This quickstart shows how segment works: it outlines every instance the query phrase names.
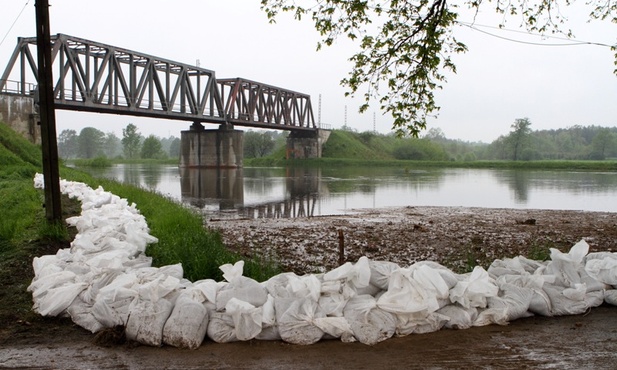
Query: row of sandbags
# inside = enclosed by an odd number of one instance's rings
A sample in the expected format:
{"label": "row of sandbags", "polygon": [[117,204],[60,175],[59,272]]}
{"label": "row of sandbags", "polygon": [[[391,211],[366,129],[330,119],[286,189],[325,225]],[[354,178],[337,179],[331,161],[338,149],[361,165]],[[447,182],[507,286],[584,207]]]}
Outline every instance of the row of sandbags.
{"label": "row of sandbags", "polygon": [[[536,314],[547,316],[582,313],[605,302],[617,305],[617,253],[588,253],[588,245],[583,239],[566,254],[551,248],[551,260],[544,263],[521,257],[494,261],[487,270],[477,267],[469,274],[457,274],[436,262],[425,261],[403,268],[392,262],[372,261],[363,256],[355,264],[347,263],[324,274],[297,275],[292,273],[283,273],[261,283],[242,275],[243,262],[222,266],[224,281],[205,280],[193,282],[184,279],[181,265],[151,268],[151,259],[144,254],[147,244],[158,242],[149,232],[146,221],[133,204],[99,188],[94,190],[81,183],[61,181],[61,191],[82,201],[82,215],[67,219],[67,223],[76,227],[78,232],[70,248],[59,250],[57,254],[35,258],[33,262],[35,276],[29,288],[33,295],[34,309],[42,315],[68,315],[77,324],[93,332],[120,325],[125,327],[127,338],[157,347],[163,344],[187,348],[198,348],[206,337],[220,343],[255,339],[280,340],[297,344],[311,344],[323,339],[339,338],[344,341],[358,341],[371,345],[394,336],[432,332],[443,328],[460,329],[489,324],[504,324],[515,319]],[[35,186],[42,187],[42,175],[36,175]]]}

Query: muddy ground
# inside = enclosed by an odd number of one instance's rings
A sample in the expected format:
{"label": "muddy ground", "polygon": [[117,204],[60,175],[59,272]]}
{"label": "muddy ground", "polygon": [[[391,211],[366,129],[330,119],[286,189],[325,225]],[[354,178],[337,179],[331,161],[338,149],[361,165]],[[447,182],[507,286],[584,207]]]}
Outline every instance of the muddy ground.
{"label": "muddy ground", "polygon": [[[592,309],[584,315],[519,319],[507,326],[494,325],[463,330],[443,330],[434,333],[389,339],[374,346],[336,341],[324,341],[308,346],[291,345],[281,342],[254,341],[224,344],[207,341],[196,351],[182,350],[169,347],[155,348],[128,343],[108,347],[95,343],[95,336],[64,319],[38,318],[30,321],[18,320],[6,324],[0,331],[0,368],[77,369],[105,368],[144,369],[158,368],[181,369],[301,369],[480,368],[613,369],[617,360],[617,307],[602,306]],[[329,270],[339,264],[339,234],[343,234],[344,260],[355,261],[363,254],[373,259],[389,260],[405,265],[421,260],[436,261],[461,272],[476,264],[486,265],[495,258],[512,257],[520,254],[542,258],[549,246],[565,251],[582,238],[588,241],[591,251],[617,251],[617,214],[565,211],[416,207],[409,208],[361,211],[352,215],[318,217],[307,219],[209,220],[209,226],[221,230],[223,237],[231,247],[246,255],[257,254],[274,256],[286,270],[299,273]]]}

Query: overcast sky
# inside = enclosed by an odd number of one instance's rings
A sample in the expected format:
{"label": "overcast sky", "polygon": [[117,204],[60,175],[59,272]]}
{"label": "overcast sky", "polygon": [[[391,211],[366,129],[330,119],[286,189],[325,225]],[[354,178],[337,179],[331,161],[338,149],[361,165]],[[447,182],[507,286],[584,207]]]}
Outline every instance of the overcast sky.
{"label": "overcast sky", "polygon": [[[215,71],[218,78],[241,77],[305,93],[311,95],[316,119],[321,94],[321,122],[338,129],[345,124],[359,131],[376,130],[384,134],[391,130],[391,120],[372,107],[367,114],[358,114],[359,99],[346,98],[338,82],[347,75],[350,65],[347,60],[355,50],[353,43],[342,39],[331,47],[316,51],[318,37],[310,21],[297,22],[289,14],[282,14],[275,25],[269,24],[258,0],[104,0],[50,0],[51,34],[62,33],[117,46],[189,64],[197,64]],[[617,126],[617,78],[614,74],[614,56],[608,47],[587,45],[575,46],[551,46],[565,41],[482,27],[481,29],[502,39],[458,25],[455,30],[457,38],[469,46],[469,52],[454,58],[458,71],[456,75],[448,74],[448,81],[437,95],[437,102],[442,108],[437,119],[430,119],[429,126],[441,128],[448,138],[489,142],[507,133],[516,118],[529,117],[533,130],[565,128],[575,125]],[[105,132],[113,131],[119,136],[127,123],[135,123],[143,135],[180,136],[180,131],[188,129],[189,123],[110,115],[57,111],[58,131],[93,126]],[[0,71],[4,70],[19,37],[36,36],[34,0],[0,0],[0,40],[7,35],[0,47]],[[568,10],[570,25],[577,40],[609,44],[617,44],[617,25],[596,21],[589,24],[582,8]],[[487,10],[476,21],[476,25],[497,25],[498,19]],[[517,30],[518,20],[513,19],[506,24],[508,29]],[[507,41],[503,38],[516,39],[527,43]],[[471,21],[470,17],[462,16],[460,21]]]}

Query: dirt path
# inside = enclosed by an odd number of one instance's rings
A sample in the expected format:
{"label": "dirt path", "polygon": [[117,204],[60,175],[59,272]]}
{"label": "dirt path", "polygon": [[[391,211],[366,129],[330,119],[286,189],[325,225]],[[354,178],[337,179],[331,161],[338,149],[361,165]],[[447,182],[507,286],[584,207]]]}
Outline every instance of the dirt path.
{"label": "dirt path", "polygon": [[339,341],[324,341],[308,346],[291,345],[280,342],[253,341],[224,344],[205,342],[197,351],[182,350],[169,347],[157,348],[127,344],[111,348],[104,348],[92,344],[92,336],[77,329],[75,334],[61,338],[50,336],[35,343],[0,346],[0,368],[75,369],[320,369],[488,369],[492,368],[505,369],[614,369],[617,358],[617,307],[595,307],[588,315],[553,317],[533,317],[516,321],[507,326],[494,325],[457,331],[443,330],[432,333],[390,339],[371,347],[358,343],[343,343]]}

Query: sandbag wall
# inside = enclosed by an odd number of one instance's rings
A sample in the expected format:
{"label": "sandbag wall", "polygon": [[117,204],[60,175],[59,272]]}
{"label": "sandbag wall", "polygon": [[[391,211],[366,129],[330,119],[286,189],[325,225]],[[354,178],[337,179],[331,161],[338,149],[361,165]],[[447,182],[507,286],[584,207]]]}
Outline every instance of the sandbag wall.
{"label": "sandbag wall", "polygon": [[[220,343],[255,339],[284,341],[296,344],[311,344],[323,339],[339,338],[348,342],[357,341],[371,345],[395,336],[432,332],[443,328],[461,329],[490,324],[504,324],[516,319],[533,315],[551,316],[582,313],[605,302],[617,306],[617,253],[588,253],[589,246],[583,239],[566,254],[551,248],[551,261],[541,262],[521,257],[494,261],[487,270],[477,267],[469,274],[457,274],[436,262],[423,261],[404,268],[392,262],[372,261],[363,256],[355,264],[347,263],[324,274],[297,275],[292,273],[283,273],[261,283],[242,275],[243,262],[222,266],[224,281],[204,280],[193,282],[184,279],[181,264],[157,268],[151,266],[151,259],[145,255],[146,245],[158,242],[149,232],[146,221],[134,205],[100,188],[92,190],[86,184],[61,180],[61,192],[82,201],[82,215],[67,219],[68,224],[76,227],[78,232],[70,247],[33,260],[35,276],[28,290],[32,292],[35,312],[50,316],[70,316],[75,323],[92,332],[121,325],[125,327],[127,338],[152,346],[168,345],[195,349],[207,338]],[[34,181],[36,187],[43,187],[43,176],[37,174]]]}

